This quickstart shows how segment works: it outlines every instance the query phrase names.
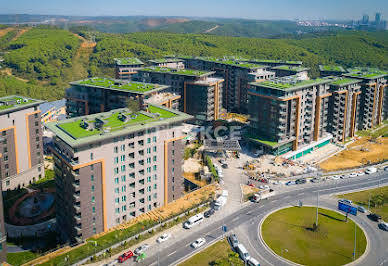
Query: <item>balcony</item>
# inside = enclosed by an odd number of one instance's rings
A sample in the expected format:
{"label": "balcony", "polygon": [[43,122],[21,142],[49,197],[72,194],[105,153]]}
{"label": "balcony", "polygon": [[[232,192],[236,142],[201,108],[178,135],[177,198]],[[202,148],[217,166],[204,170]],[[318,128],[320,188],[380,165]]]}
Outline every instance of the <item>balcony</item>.
{"label": "balcony", "polygon": [[81,225],[77,225],[73,228],[76,230],[77,234],[78,235],[82,233]]}
{"label": "balcony", "polygon": [[75,204],[73,205],[76,213],[81,213],[81,208],[79,204]]}
{"label": "balcony", "polygon": [[79,191],[80,188],[79,181],[77,183],[76,181],[72,183],[72,185],[75,191]]}
{"label": "balcony", "polygon": [[77,224],[80,224],[81,222],[81,215],[74,215],[74,218]]}
{"label": "balcony", "polygon": [[74,201],[76,202],[80,202],[80,194],[78,193],[74,194],[73,195]]}

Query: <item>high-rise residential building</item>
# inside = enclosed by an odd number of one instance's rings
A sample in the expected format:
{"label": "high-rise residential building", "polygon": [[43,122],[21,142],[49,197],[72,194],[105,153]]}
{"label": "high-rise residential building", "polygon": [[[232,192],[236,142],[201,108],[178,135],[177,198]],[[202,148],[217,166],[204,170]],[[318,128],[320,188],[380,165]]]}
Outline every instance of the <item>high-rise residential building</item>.
{"label": "high-rise residential building", "polygon": [[[3,202],[2,193],[0,193],[0,264],[3,265],[2,263],[7,261],[7,246],[6,244],[7,240],[7,235],[5,230],[4,217],[4,207]],[[1,152],[0,155],[0,163],[1,165],[2,156]],[[0,191],[2,191],[2,185],[0,182]],[[1,136],[0,138],[0,142],[2,140]],[[1,168],[0,170],[0,177],[1,175]]]}
{"label": "high-rise residential building", "polygon": [[381,13],[377,12],[375,15],[375,21],[376,27],[380,27],[379,26],[381,23]]}
{"label": "high-rise residential building", "polygon": [[276,66],[271,68],[271,70],[275,72],[275,76],[277,77],[292,76],[296,76],[300,79],[302,80],[306,80],[309,79],[308,72],[309,70],[310,69],[302,66],[284,65],[279,65],[281,66]]}
{"label": "high-rise residential building", "polygon": [[138,81],[168,85],[173,92],[182,96],[180,110],[192,115],[196,118],[197,122],[204,122],[218,119],[222,111],[222,101],[223,79],[212,77],[215,72],[187,69],[177,69],[162,67],[150,67],[139,70],[137,77]]}
{"label": "high-rise residential building", "polygon": [[238,112],[245,113],[247,110],[247,93],[248,83],[258,81],[269,79],[274,77],[276,73],[266,70],[270,67],[266,66],[234,59],[221,59],[205,57],[199,57],[197,58],[184,58],[186,67],[196,69],[202,70],[215,71],[215,75],[220,77],[224,80],[223,95],[223,107],[229,112]]}
{"label": "high-rise residential building", "polygon": [[388,92],[386,88],[387,82],[388,72],[377,69],[369,68],[355,68],[353,69],[349,69],[349,73],[345,74],[343,76],[360,80],[361,91],[360,98],[360,112],[357,124],[359,129],[368,129],[374,126],[381,124],[382,120],[387,119],[388,117]]}
{"label": "high-rise residential building", "polygon": [[69,83],[73,86],[66,90],[66,111],[69,117],[72,117],[91,114],[127,107],[129,99],[138,103],[138,107],[141,109],[144,104],[149,101],[156,104],[164,105],[170,108],[178,107],[180,96],[171,91],[169,87],[164,85],[143,83],[124,80],[117,80],[106,78],[91,78],[82,80]]}
{"label": "high-rise residential building", "polygon": [[345,73],[347,72],[342,66],[334,65],[319,65],[320,75],[320,76],[324,77],[331,76],[340,76]]}
{"label": "high-rise residential building", "polygon": [[360,22],[364,25],[369,25],[369,15],[365,14],[364,14],[362,18],[362,22]]}
{"label": "high-rise residential building", "polygon": [[116,77],[118,79],[122,79],[131,80],[132,76],[137,73],[137,70],[142,67],[143,67],[144,64],[140,59],[136,58],[115,58],[114,61],[115,61]]}
{"label": "high-rise residential building", "polygon": [[42,139],[41,113],[38,107],[43,101],[32,99],[25,97],[12,95],[0,98],[0,152],[2,157],[0,163],[0,175],[2,183],[2,188],[4,190],[27,186],[37,180],[44,177],[44,171]]}
{"label": "high-rise residential building", "polygon": [[184,61],[185,60],[177,58],[171,57],[167,57],[163,58],[150,60],[148,60],[150,66],[165,68],[183,69],[185,68]]}
{"label": "high-rise residential building", "polygon": [[347,137],[354,137],[356,131],[358,127],[358,119],[360,112],[360,96],[361,92],[360,80],[349,78],[333,78],[333,81],[329,83],[331,96],[329,97],[328,120],[327,130],[333,135],[333,140],[344,143]]}
{"label": "high-rise residential building", "polygon": [[184,189],[182,175],[183,143],[182,123],[193,117],[178,111],[155,105],[147,105],[144,111],[133,112],[126,108],[50,123],[46,126],[55,134],[53,149],[56,185],[57,223],[63,237],[79,242],[149,211],[164,205],[181,197]]}
{"label": "high-rise residential building", "polygon": [[331,95],[328,84],[330,80],[324,79],[301,80],[294,76],[278,78],[265,81],[250,83],[248,106],[248,113],[250,116],[250,130],[247,135],[248,139],[262,147],[264,151],[279,155],[291,151],[290,158],[296,158],[328,143],[332,136],[326,132],[327,122],[327,111],[329,103],[328,97]]}

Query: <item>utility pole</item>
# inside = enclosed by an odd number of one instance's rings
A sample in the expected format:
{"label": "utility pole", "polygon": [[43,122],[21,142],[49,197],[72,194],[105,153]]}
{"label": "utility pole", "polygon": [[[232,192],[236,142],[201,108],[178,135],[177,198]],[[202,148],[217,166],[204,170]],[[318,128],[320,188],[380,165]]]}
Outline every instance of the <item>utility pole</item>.
{"label": "utility pole", "polygon": [[355,233],[354,246],[353,259],[354,262],[356,255],[356,230],[357,232],[356,228],[357,230],[356,224],[354,221]]}
{"label": "utility pole", "polygon": [[318,215],[319,201],[319,189],[318,192],[317,197],[317,201],[316,216],[316,225],[318,228]]}

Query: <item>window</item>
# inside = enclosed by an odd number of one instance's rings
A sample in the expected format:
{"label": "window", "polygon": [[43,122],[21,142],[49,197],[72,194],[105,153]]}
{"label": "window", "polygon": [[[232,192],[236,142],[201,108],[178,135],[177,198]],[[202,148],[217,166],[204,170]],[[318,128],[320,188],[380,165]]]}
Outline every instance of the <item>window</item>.
{"label": "window", "polygon": [[153,196],[155,200],[157,197],[157,193],[154,193]]}
{"label": "window", "polygon": [[121,177],[121,181],[124,182],[126,181],[126,176],[124,175],[122,176]]}
{"label": "window", "polygon": [[173,174],[175,169],[173,168],[172,168],[172,172]]}
{"label": "window", "polygon": [[6,131],[2,131],[2,136],[6,136]]}
{"label": "window", "polygon": [[118,204],[119,202],[119,198],[115,198],[115,203]]}
{"label": "window", "polygon": [[94,175],[92,173],[91,177],[91,181],[94,181]]}
{"label": "window", "polygon": [[172,191],[174,191],[174,184],[172,187]]}
{"label": "window", "polygon": [[153,148],[153,152],[156,152],[157,151],[157,147],[155,145]]}
{"label": "window", "polygon": [[116,147],[118,146],[114,147],[114,153],[118,153],[118,147]]}
{"label": "window", "polygon": [[38,122],[36,120],[35,122],[35,126],[38,126]]}
{"label": "window", "polygon": [[114,174],[118,174],[119,172],[119,168],[117,167],[115,168],[114,169]]}
{"label": "window", "polygon": [[92,213],[95,213],[95,207],[92,207]]}
{"label": "window", "polygon": [[175,177],[173,175],[172,180],[173,184],[175,181]]}
{"label": "window", "polygon": [[8,152],[8,151],[7,147],[4,147],[3,150],[4,153]]}
{"label": "window", "polygon": [[93,156],[94,157],[92,152],[91,154],[90,152],[90,159],[93,160]]}
{"label": "window", "polygon": [[138,136],[143,136],[144,135],[144,131],[140,131],[139,133],[138,131]]}
{"label": "window", "polygon": [[6,161],[8,161],[8,155],[5,155],[3,160]]}
{"label": "window", "polygon": [[147,158],[147,162],[148,164],[151,163],[151,158]]}
{"label": "window", "polygon": [[34,118],[38,118],[38,114],[36,112],[34,115]]}
{"label": "window", "polygon": [[35,132],[37,135],[39,133],[39,129],[36,129]]}
{"label": "window", "polygon": [[150,173],[151,171],[151,167],[147,167],[147,173]]}
{"label": "window", "polygon": [[10,181],[8,180],[6,180],[6,186],[9,186],[10,185]]}
{"label": "window", "polygon": [[129,166],[132,170],[135,166],[135,164],[134,163],[130,163]]}
{"label": "window", "polygon": [[147,177],[147,183],[151,182],[151,177],[149,177],[151,176]]}
{"label": "window", "polygon": [[154,165],[153,168],[154,171],[158,170],[157,169],[157,165]]}
{"label": "window", "polygon": [[36,141],[39,141],[40,140],[38,136],[36,137]]}
{"label": "window", "polygon": [[120,213],[120,208],[116,208],[115,211],[116,214]]}
{"label": "window", "polygon": [[129,178],[135,178],[135,173],[131,173],[127,176],[129,176]]}
{"label": "window", "polygon": [[122,192],[126,192],[126,186],[124,184],[121,189]]}
{"label": "window", "polygon": [[125,160],[125,155],[121,155],[121,162],[124,162]]}
{"label": "window", "polygon": [[115,178],[114,179],[114,183],[117,184],[119,183],[119,178],[117,177]]}
{"label": "window", "polygon": [[151,138],[147,138],[147,144],[150,144],[151,142]]}
{"label": "window", "polygon": [[151,186],[148,186],[147,188],[147,192],[150,192],[151,190]]}
{"label": "window", "polygon": [[92,196],[91,198],[91,202],[94,203],[95,203],[95,196]]}
{"label": "window", "polygon": [[173,158],[172,160],[172,164],[175,164],[175,160]]}
{"label": "window", "polygon": [[147,148],[147,154],[150,154],[151,152],[151,148]]}
{"label": "window", "polygon": [[157,139],[155,135],[153,138],[153,142],[156,143]]}
{"label": "window", "polygon": [[124,206],[126,205],[122,206],[122,212],[125,212],[126,210],[126,206]]}
{"label": "window", "polygon": [[155,173],[153,176],[154,181],[158,180],[157,179],[157,175]]}
{"label": "window", "polygon": [[93,234],[96,234],[96,229],[97,228],[93,227]]}
{"label": "window", "polygon": [[121,145],[120,149],[121,151],[125,151],[125,145],[123,145],[125,144]]}
{"label": "window", "polygon": [[92,170],[94,170],[94,165],[91,165],[90,168]]}
{"label": "window", "polygon": [[125,172],[125,165],[122,165],[121,168],[121,172]]}
{"label": "window", "polygon": [[157,184],[154,184],[154,189],[157,189]]}
{"label": "window", "polygon": [[91,187],[91,191],[94,192],[95,190],[95,186],[93,184]]}
{"label": "window", "polygon": [[117,164],[119,160],[118,161],[118,157],[114,157],[114,163]]}
{"label": "window", "polygon": [[119,188],[115,188],[114,191],[117,195],[119,192]]}
{"label": "window", "polygon": [[126,200],[126,196],[124,196],[126,195],[122,196],[122,202],[125,202]]}
{"label": "window", "polygon": [[151,201],[151,195],[148,196],[148,201]]}
{"label": "window", "polygon": [[156,162],[157,160],[157,156],[153,156],[153,161]]}

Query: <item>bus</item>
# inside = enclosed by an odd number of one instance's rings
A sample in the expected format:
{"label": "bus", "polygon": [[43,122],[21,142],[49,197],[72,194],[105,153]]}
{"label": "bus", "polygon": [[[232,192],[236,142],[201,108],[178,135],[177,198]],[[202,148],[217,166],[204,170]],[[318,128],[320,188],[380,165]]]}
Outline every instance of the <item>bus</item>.
{"label": "bus", "polygon": [[199,224],[204,220],[204,216],[201,212],[200,214],[196,214],[196,215],[188,219],[184,224],[184,228],[189,229],[194,226]]}

